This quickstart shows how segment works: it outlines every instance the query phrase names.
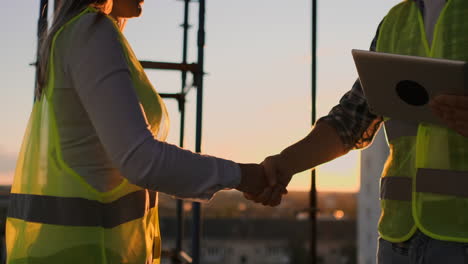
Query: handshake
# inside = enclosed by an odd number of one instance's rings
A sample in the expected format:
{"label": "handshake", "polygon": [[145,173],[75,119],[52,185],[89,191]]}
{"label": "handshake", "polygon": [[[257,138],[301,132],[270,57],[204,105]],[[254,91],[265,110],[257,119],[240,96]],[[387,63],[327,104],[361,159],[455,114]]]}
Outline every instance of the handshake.
{"label": "handshake", "polygon": [[279,155],[267,157],[261,164],[239,164],[241,171],[241,183],[235,188],[243,193],[246,199],[268,206],[276,206],[280,204],[283,195],[287,194],[286,188],[290,181],[294,173],[288,171],[284,163]]}

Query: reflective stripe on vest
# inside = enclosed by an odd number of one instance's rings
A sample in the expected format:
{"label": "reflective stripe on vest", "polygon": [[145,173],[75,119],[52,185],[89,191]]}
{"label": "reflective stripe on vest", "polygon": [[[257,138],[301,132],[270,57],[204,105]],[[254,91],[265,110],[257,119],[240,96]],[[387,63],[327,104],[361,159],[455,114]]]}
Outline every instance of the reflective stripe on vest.
{"label": "reflective stripe on vest", "polygon": [[468,171],[456,171],[448,170],[432,169],[422,168],[418,169],[416,179],[416,191],[421,192],[430,193],[468,198]]}
{"label": "reflective stripe on vest", "polygon": [[[106,228],[112,228],[130,221],[143,217],[150,209],[155,207],[156,203],[156,192],[150,192],[150,203],[148,209],[145,205],[147,197],[145,190],[140,190],[126,195],[111,203],[103,203],[96,201],[80,198],[57,197],[40,195],[18,194],[12,193],[9,198],[10,202],[8,213],[8,217],[24,220],[30,222],[67,226],[94,226]],[[24,208],[31,208],[25,211]]]}
{"label": "reflective stripe on vest", "polygon": [[[449,196],[468,197],[468,172],[464,171],[456,171],[433,169],[418,169],[416,177],[416,184],[415,191],[418,192],[431,193]],[[411,201],[412,197],[412,178],[407,177],[390,176],[392,177],[385,177],[381,178],[380,191],[380,198],[388,200]]]}

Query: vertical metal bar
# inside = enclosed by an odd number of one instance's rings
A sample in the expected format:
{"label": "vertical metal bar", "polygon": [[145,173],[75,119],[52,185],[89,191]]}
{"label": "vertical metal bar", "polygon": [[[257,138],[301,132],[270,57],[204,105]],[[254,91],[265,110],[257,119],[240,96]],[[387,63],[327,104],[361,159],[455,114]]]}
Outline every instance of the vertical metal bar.
{"label": "vertical metal bar", "polygon": [[38,24],[37,35],[37,39],[36,60],[36,71],[35,75],[34,92],[34,102],[36,99],[36,91],[38,83],[38,68],[37,66],[39,62],[39,57],[41,46],[41,40],[47,29],[48,25],[48,19],[47,21],[48,13],[48,0],[42,0],[40,1],[39,14]]}
{"label": "vertical metal bar", "polygon": [[[202,121],[203,99],[203,86],[204,64],[205,29],[205,0],[199,0],[199,18],[198,39],[197,43],[198,49],[198,62],[199,68],[196,74],[197,94],[196,126],[196,144],[195,149],[197,153],[201,152],[202,138]],[[201,224],[201,207],[199,203],[193,203],[193,215],[192,258],[194,264],[200,264]]]}
{"label": "vertical metal bar", "polygon": [[[184,213],[183,208],[184,202],[181,200],[177,200],[177,205],[176,209],[177,217],[176,244],[175,250],[177,255],[177,257],[174,258],[173,263],[178,263],[178,255],[182,251],[183,247],[184,227]],[[181,75],[182,83],[181,81],[182,100],[179,100],[180,122],[180,131],[179,146],[184,148],[185,126],[185,95],[183,92],[187,82],[187,71],[182,71]],[[187,64],[188,44],[189,15],[189,6],[190,0],[184,0],[184,22],[182,26],[183,28],[183,46],[182,63]]]}
{"label": "vertical metal bar", "polygon": [[201,152],[202,138],[202,121],[203,99],[203,86],[204,64],[204,56],[205,34],[205,29],[204,31],[205,23],[205,0],[199,0],[199,18],[198,41],[197,45],[198,47],[198,64],[199,68],[196,75],[197,93],[196,130],[196,152]]}
{"label": "vertical metal bar", "polygon": [[193,202],[192,205],[193,222],[192,239],[192,251],[191,253],[193,264],[200,264],[201,238],[201,208],[200,203],[196,202]]}
{"label": "vertical metal bar", "polygon": [[[187,62],[188,50],[188,30],[190,26],[189,25],[189,6],[190,0],[183,0],[185,1],[184,6],[184,22],[182,26],[183,28],[183,54],[182,63],[186,64]],[[181,129],[180,132],[180,145],[182,148],[184,143],[185,123],[185,100],[180,105],[181,120],[180,125]],[[182,71],[182,84],[181,91],[183,92],[185,88],[187,80],[187,71]],[[185,99],[185,95],[184,94],[184,99]]]}
{"label": "vertical metal bar", "polygon": [[[317,260],[316,252],[317,244],[317,201],[316,178],[316,171],[317,170],[313,169],[311,175],[310,206],[310,257],[311,259],[310,263],[315,264]],[[317,0],[312,0],[312,71],[311,78],[312,84],[312,125],[314,125],[316,121],[316,100],[317,78]]]}
{"label": "vertical metal bar", "polygon": [[[184,233],[184,218],[183,205],[183,201],[181,200],[177,200],[177,205],[176,209],[177,219],[176,239],[176,243],[175,248],[176,254],[179,254],[182,250],[182,245]],[[178,261],[173,261],[174,263],[178,263]]]}

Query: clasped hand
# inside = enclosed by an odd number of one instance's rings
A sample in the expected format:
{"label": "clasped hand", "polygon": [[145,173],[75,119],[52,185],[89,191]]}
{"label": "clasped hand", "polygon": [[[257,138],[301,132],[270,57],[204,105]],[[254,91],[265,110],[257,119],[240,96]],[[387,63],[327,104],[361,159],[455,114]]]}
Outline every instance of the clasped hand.
{"label": "clasped hand", "polygon": [[284,194],[288,194],[286,188],[290,181],[293,174],[285,170],[281,164],[281,160],[279,155],[267,157],[261,164],[240,164],[242,175],[242,179],[240,185],[236,188],[243,192],[246,199],[268,206],[276,206],[280,204]]}

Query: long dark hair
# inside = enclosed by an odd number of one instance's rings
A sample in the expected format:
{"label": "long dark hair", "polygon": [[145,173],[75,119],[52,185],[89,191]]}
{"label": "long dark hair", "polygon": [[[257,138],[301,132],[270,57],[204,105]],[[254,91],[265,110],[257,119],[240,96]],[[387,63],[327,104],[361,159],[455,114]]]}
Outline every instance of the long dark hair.
{"label": "long dark hair", "polygon": [[109,0],[60,0],[53,19],[52,25],[41,37],[39,41],[41,43],[37,61],[38,73],[38,79],[37,88],[35,92],[35,97],[39,99],[47,82],[47,75],[52,43],[53,38],[57,31],[71,19],[90,5],[92,5],[98,8],[100,7],[104,8]]}

